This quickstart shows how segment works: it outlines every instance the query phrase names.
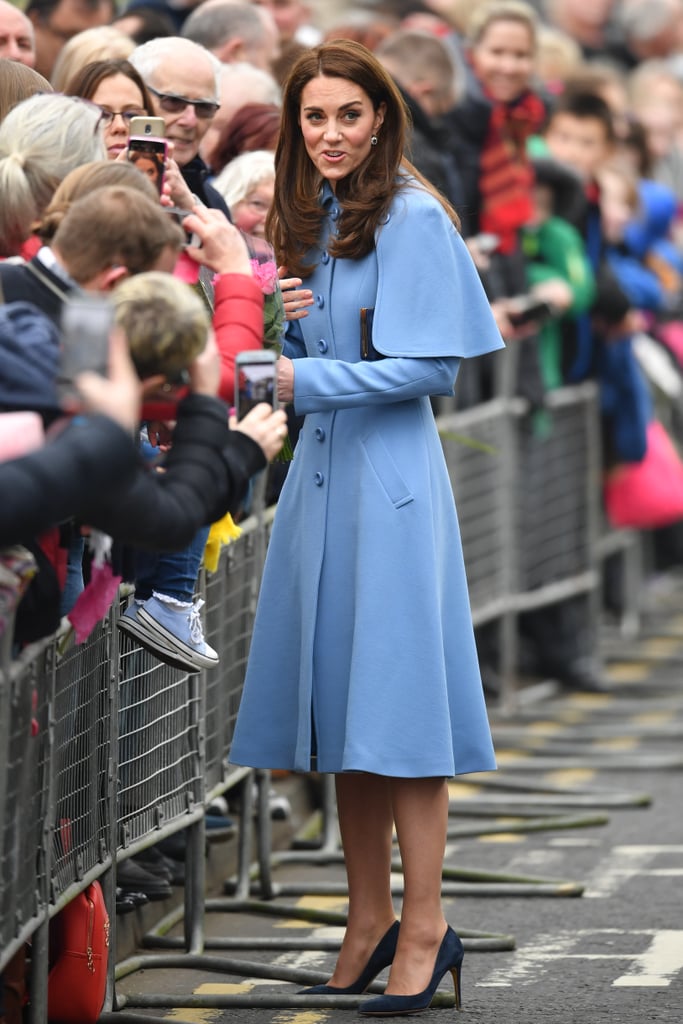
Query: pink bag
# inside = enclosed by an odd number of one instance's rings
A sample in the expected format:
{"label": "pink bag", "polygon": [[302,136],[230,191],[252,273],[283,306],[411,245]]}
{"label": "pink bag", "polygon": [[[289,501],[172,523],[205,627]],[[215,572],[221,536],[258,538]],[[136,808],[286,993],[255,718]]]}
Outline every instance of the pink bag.
{"label": "pink bag", "polygon": [[654,420],[647,426],[647,447],[643,461],[621,465],[604,483],[604,500],[607,517],[611,525],[618,528],[654,528],[671,524],[683,518],[683,462],[662,424]]}

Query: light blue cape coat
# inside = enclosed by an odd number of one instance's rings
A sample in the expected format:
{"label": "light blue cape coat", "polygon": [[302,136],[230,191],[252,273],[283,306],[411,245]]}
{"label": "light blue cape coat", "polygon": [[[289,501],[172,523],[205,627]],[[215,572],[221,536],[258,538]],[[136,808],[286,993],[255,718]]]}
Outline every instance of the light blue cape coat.
{"label": "light blue cape coat", "polygon": [[[363,771],[398,777],[446,776],[496,767],[478,667],[454,498],[428,396],[452,393],[460,359],[502,348],[502,341],[467,249],[435,197],[414,183],[399,193],[376,237],[376,249],[361,260],[334,260],[327,248],[341,210],[328,188],[322,196],[326,214],[314,272],[307,282],[316,299],[309,316],[288,325],[284,353],[294,361],[294,406],[306,418],[275,516],[259,599],[245,685],[229,760],[237,764],[308,771]],[[389,358],[371,362],[360,360],[360,307],[374,307],[374,346]]]}

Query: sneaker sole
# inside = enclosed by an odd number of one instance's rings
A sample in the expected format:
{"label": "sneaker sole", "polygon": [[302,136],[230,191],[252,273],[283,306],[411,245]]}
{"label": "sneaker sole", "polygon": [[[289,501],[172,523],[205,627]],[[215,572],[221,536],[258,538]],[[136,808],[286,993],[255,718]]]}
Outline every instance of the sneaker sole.
{"label": "sneaker sole", "polygon": [[186,672],[196,673],[201,670],[196,664],[185,660],[179,656],[175,648],[169,649],[169,646],[156,637],[150,637],[148,629],[142,629],[138,623],[133,620],[122,617],[117,623],[119,630],[134,640],[142,647],[170,666]]}
{"label": "sneaker sole", "polygon": [[184,643],[146,612],[142,607],[138,612],[138,617],[158,639],[163,640],[167,650],[169,645],[174,650],[187,659],[189,664],[193,665],[196,669],[216,667],[219,663],[219,657],[213,658],[200,654]]}

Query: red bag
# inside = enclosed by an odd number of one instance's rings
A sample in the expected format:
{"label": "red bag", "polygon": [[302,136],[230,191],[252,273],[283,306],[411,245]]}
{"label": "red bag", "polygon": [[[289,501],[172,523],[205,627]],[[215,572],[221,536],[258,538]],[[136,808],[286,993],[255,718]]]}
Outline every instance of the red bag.
{"label": "red bag", "polygon": [[109,920],[100,884],[96,880],[82,893],[78,895],[54,917],[50,924],[50,954],[51,966],[48,977],[48,1021],[52,1024],[95,1024],[101,1014],[106,992],[109,938]]}
{"label": "red bag", "polygon": [[640,528],[654,528],[668,525],[683,519],[683,463],[665,429],[661,423],[654,421],[647,426],[647,444],[646,453],[642,461],[622,465],[605,481],[604,490],[605,507],[608,520],[613,527]]}

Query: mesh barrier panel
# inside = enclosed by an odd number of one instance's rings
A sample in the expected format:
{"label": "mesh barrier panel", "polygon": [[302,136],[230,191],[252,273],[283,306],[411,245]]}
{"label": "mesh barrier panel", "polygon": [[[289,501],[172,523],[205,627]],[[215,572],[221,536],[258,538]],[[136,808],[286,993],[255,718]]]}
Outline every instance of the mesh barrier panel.
{"label": "mesh barrier panel", "polygon": [[0,709],[8,717],[4,719],[7,750],[2,752],[3,778],[1,794],[2,817],[0,821],[0,963],[4,962],[14,939],[30,931],[32,924],[39,922],[46,906],[46,868],[43,840],[43,831],[47,801],[46,758],[48,730],[48,704],[50,675],[44,650],[35,658],[3,682],[3,699]]}
{"label": "mesh barrier panel", "polygon": [[497,410],[481,408],[439,420],[440,435],[448,470],[455,496],[470,594],[472,610],[482,610],[499,602],[505,591],[505,538],[504,534],[506,493],[504,485],[503,460],[505,434],[509,430],[508,417],[503,409]]}
{"label": "mesh barrier panel", "polygon": [[110,712],[111,628],[108,622],[98,626],[84,644],[72,647],[58,662],[56,669],[52,766],[56,804],[52,854],[53,872],[52,889],[54,899],[112,853],[108,848],[108,788],[110,752]]}
{"label": "mesh barrier panel", "polygon": [[219,653],[220,665],[206,672],[205,739],[205,771],[207,791],[211,792],[223,783],[227,776],[226,766],[244,679],[260,575],[256,520],[252,518],[242,525],[242,535],[224,549],[217,572],[206,577],[205,592],[206,640]]}
{"label": "mesh barrier panel", "polygon": [[525,415],[519,418],[516,434],[518,441],[518,471],[515,477],[515,549],[517,553],[518,582],[516,589],[523,593],[550,583],[578,576],[590,569],[591,549],[589,510],[587,502],[587,479],[590,465],[588,427],[590,423],[584,401],[577,401],[546,411],[539,417]]}
{"label": "mesh barrier panel", "polygon": [[151,654],[134,645],[128,637],[121,637],[120,644],[118,774],[118,802],[119,844],[125,847],[194,808],[202,800],[203,785],[199,753],[200,716],[199,677],[161,663]]}

